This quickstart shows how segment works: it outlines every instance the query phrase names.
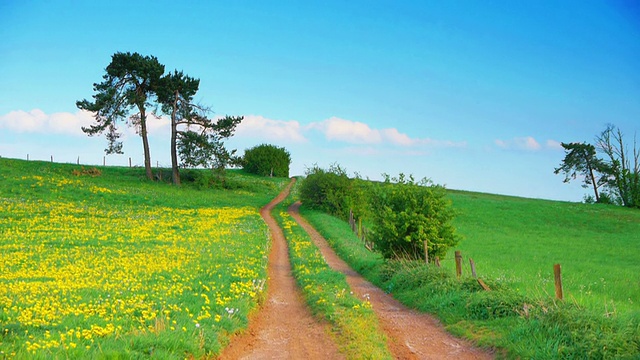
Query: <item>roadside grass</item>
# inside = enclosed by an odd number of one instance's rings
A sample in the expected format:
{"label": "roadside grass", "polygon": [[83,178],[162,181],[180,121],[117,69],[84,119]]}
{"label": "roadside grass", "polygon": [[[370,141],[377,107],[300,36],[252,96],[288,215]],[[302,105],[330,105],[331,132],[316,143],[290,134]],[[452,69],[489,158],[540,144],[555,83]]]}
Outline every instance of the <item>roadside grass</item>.
{"label": "roadside grass", "polygon": [[[472,277],[465,273],[461,279],[455,278],[455,272],[447,262],[440,268],[417,261],[386,261],[378,254],[367,250],[345,222],[324,213],[307,209],[303,205],[301,213],[329,242],[339,255],[366,278],[404,303],[419,310],[436,314],[450,332],[471,340],[480,346],[495,349],[497,358],[591,359],[612,358],[635,359],[640,357],[640,315],[629,306],[629,311],[608,312],[606,317],[601,308],[591,307],[589,303],[581,304],[575,300],[557,301],[541,290],[525,291],[502,273],[520,273],[521,269],[512,268],[511,258],[527,257],[528,247],[522,244],[513,246],[508,254],[503,254],[502,272],[485,278],[485,259],[468,248],[460,247],[478,263],[479,273],[491,288],[491,292],[484,291]],[[485,225],[494,224],[502,218],[491,213],[477,215],[472,208],[462,209],[470,217],[483,219]],[[498,225],[483,230],[488,238],[502,231]],[[498,206],[510,208],[510,198],[497,197]],[[593,267],[601,266],[599,262],[586,257],[581,260]],[[515,229],[508,238],[502,238],[502,242],[513,241],[519,234]],[[462,217],[458,221],[459,229],[466,229],[459,224],[466,219]],[[526,233],[525,225],[520,225],[520,233]],[[462,246],[472,241],[469,234]],[[515,216],[505,212],[502,217]],[[454,206],[462,201],[456,198]],[[480,221],[477,228],[484,228]],[[537,232],[543,227],[540,222]],[[584,254],[591,254],[586,248]],[[561,219],[554,220],[562,224]]]}
{"label": "roadside grass", "polygon": [[267,228],[259,214],[259,208],[276,195],[288,179],[267,179],[231,172],[228,180],[238,185],[235,190],[200,190],[189,185],[178,188],[166,184],[144,180],[143,169],[80,166],[0,158],[0,358],[132,358],[149,357],[165,359],[214,356],[228,343],[230,335],[246,327],[248,315],[264,300],[267,259],[270,244]]}
{"label": "roadside grass", "polygon": [[325,261],[322,255],[309,236],[287,212],[287,208],[296,201],[297,182],[288,198],[276,207],[272,212],[282,229],[289,246],[289,254],[295,279],[313,313],[329,322],[332,327],[332,333],[342,353],[350,359],[391,359],[392,357],[386,345],[386,338],[368,301],[362,301],[352,293],[344,275],[337,271],[331,269]]}

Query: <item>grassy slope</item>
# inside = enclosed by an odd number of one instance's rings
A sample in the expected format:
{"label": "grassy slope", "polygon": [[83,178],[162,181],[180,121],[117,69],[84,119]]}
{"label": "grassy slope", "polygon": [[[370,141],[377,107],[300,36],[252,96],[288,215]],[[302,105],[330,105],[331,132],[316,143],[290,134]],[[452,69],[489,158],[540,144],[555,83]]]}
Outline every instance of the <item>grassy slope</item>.
{"label": "grassy slope", "polygon": [[[473,258],[476,263],[480,276],[496,279],[505,279],[517,289],[529,295],[554,296],[553,264],[558,263],[562,264],[564,297],[599,311],[640,312],[640,287],[637,282],[640,271],[640,211],[612,206],[582,204],[518,198],[456,191],[451,191],[450,196],[459,214],[455,222],[458,231],[464,238],[456,248],[462,251],[464,256]],[[446,267],[453,269],[453,261],[444,261]]]}
{"label": "grassy slope", "polygon": [[258,213],[259,208],[275,197],[288,180],[259,178],[235,172],[229,173],[229,183],[235,190],[199,190],[189,186],[177,187],[144,180],[143,168],[98,168],[100,175],[95,177],[81,171],[94,170],[67,164],[0,159],[0,263],[3,269],[0,273],[0,357],[34,358],[134,357],[171,358],[215,354],[228,340],[228,334],[246,326],[246,317],[261,298],[261,279],[266,278],[267,229]]}
{"label": "grassy slope", "polygon": [[[455,206],[461,213],[456,222],[458,228],[466,237],[458,248],[477,262],[480,275],[485,278],[494,291],[484,293],[473,279],[455,280],[452,258],[443,260],[443,270],[417,263],[386,263],[378,254],[367,251],[343,221],[320,212],[302,209],[302,213],[328,240],[340,256],[366,277],[410,306],[437,314],[450,331],[473,340],[481,345],[500,348],[498,355],[510,358],[580,359],[587,358],[637,358],[640,354],[640,319],[637,302],[637,286],[606,286],[620,282],[637,281],[636,263],[629,260],[637,257],[639,213],[625,209],[525,199],[453,191],[451,195]],[[553,301],[553,286],[552,266],[554,262],[562,262],[565,275],[565,293],[574,298],[574,285],[586,283],[579,301],[588,307],[577,306],[573,300],[562,304]],[[615,300],[607,306],[609,312],[615,304],[617,312],[604,318],[604,301]],[[622,262],[609,261],[607,254],[622,254]],[[601,243],[603,238],[613,240],[604,247]],[[596,283],[605,283],[601,289]]]}

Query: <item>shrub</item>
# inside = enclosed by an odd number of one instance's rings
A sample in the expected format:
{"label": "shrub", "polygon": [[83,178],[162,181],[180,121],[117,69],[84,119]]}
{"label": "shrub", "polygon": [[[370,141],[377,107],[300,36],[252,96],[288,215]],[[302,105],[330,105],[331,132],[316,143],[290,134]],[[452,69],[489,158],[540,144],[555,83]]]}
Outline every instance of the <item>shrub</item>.
{"label": "shrub", "polygon": [[289,169],[291,161],[289,152],[283,147],[281,148],[274,145],[266,144],[262,144],[246,150],[243,161],[243,168],[247,172],[263,176],[289,177]]}
{"label": "shrub", "polygon": [[346,170],[342,168],[337,164],[333,164],[327,169],[323,169],[315,165],[306,171],[306,177],[300,188],[300,199],[307,206],[311,208],[321,210],[327,213],[344,219],[348,218],[349,211],[353,210],[355,216],[359,218],[364,216],[368,211],[369,207],[367,202],[368,188],[367,183],[359,178],[351,179],[347,176]]}
{"label": "shrub", "polygon": [[433,184],[430,180],[426,179],[416,183],[411,175],[408,179],[401,173],[398,178],[391,178],[387,175],[384,183],[376,187],[373,196],[372,204],[373,228],[372,240],[386,258],[406,257],[410,259],[418,259],[424,257],[424,241],[428,240],[428,252],[431,259],[436,256],[443,257],[448,249],[457,244],[458,240],[455,234],[455,230],[451,223],[454,215],[450,200],[447,199],[444,187]]}

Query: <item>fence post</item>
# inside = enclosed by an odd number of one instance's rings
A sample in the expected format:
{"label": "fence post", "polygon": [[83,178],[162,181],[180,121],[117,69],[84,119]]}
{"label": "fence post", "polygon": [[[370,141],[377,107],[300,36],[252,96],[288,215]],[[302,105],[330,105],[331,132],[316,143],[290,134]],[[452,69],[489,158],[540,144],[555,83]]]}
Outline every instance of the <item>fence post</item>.
{"label": "fence post", "polygon": [[77,165],[79,165],[79,157],[78,155],[77,161]]}
{"label": "fence post", "polygon": [[461,277],[462,269],[462,256],[460,251],[455,251],[456,274],[459,279]]}
{"label": "fence post", "polygon": [[103,166],[106,166],[106,156],[103,156]]}
{"label": "fence post", "polygon": [[436,256],[435,259],[435,263],[438,268],[440,268],[441,267],[440,260],[438,256]]}
{"label": "fence post", "polygon": [[52,164],[54,160],[53,158],[53,155],[51,155],[51,160]]}
{"label": "fence post", "polygon": [[556,298],[560,300],[563,300],[563,292],[561,274],[561,268],[560,264],[556,264],[555,263],[554,268],[555,288]]}
{"label": "fence post", "polygon": [[29,161],[29,154],[27,154],[27,161]]}
{"label": "fence post", "polygon": [[429,263],[428,248],[428,240],[424,240],[424,247],[425,263],[427,264]]}
{"label": "fence post", "polygon": [[132,166],[131,157],[129,157],[129,166],[131,169]]}
{"label": "fence post", "polygon": [[476,270],[475,265],[475,263],[472,258],[469,258],[470,265],[471,269],[472,275],[474,278],[477,278]]}

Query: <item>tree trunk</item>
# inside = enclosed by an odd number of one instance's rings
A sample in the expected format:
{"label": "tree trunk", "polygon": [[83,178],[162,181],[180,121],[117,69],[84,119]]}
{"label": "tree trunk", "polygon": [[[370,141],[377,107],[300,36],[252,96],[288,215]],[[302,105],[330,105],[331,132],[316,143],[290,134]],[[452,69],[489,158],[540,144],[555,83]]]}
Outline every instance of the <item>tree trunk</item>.
{"label": "tree trunk", "polygon": [[140,135],[142,137],[144,157],[145,168],[147,177],[149,180],[153,180],[152,168],[151,167],[150,153],[147,133],[146,120],[146,115],[144,106],[139,107],[140,113],[140,124],[141,128]]}
{"label": "tree trunk", "polygon": [[593,187],[594,190],[596,203],[599,203],[599,195],[597,187],[597,185],[595,177],[593,170],[593,169],[589,164],[589,169],[591,180]]}
{"label": "tree trunk", "polygon": [[179,94],[176,90],[174,100],[172,113],[171,118],[171,150],[172,172],[172,180],[174,185],[180,185],[180,176],[178,167],[177,150],[177,128],[176,117]]}

